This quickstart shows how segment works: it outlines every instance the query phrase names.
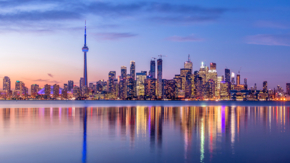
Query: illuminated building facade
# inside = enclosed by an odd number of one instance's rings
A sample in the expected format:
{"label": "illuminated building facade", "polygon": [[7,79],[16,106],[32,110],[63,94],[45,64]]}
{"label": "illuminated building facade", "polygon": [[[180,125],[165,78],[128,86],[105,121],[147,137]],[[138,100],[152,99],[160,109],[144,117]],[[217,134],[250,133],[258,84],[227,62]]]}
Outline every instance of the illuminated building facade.
{"label": "illuminated building facade", "polygon": [[135,80],[130,76],[132,75],[128,75],[127,82],[127,99],[133,99],[134,97],[135,92],[133,91],[135,91],[134,88],[135,81],[134,83]]}
{"label": "illuminated building facade", "polygon": [[6,75],[3,79],[3,89],[5,92],[6,90],[8,94],[11,90],[11,82],[9,77],[7,76]]}
{"label": "illuminated building facade", "polygon": [[162,60],[161,58],[157,60],[157,96],[158,98],[162,98]]}
{"label": "illuminated building facade", "polygon": [[267,88],[268,90],[267,85],[267,81],[264,81],[263,84],[263,93],[267,93]]}
{"label": "illuminated building facade", "polygon": [[156,72],[155,74],[156,66],[155,61],[153,58],[150,62],[150,70],[149,74],[150,78],[156,78],[155,76]]}
{"label": "illuminated building facade", "polygon": [[130,61],[130,75],[133,80],[135,80],[135,61]]}
{"label": "illuminated building facade", "polygon": [[247,90],[248,90],[247,78],[244,78],[244,89]]}
{"label": "illuminated building facade", "polygon": [[237,74],[236,79],[237,86],[238,85],[240,85],[240,74]]}
{"label": "illuminated building facade", "polygon": [[206,80],[207,78],[206,79],[207,71],[206,69],[208,68],[205,67],[203,61],[201,64],[201,66],[199,72],[199,77],[201,77],[204,85],[206,82]]}
{"label": "illuminated building facade", "polygon": [[140,73],[136,73],[137,80],[136,81],[136,85],[137,97],[141,97],[140,96],[144,97],[145,93],[145,80],[147,75],[145,74],[147,73],[142,73],[142,72]]}
{"label": "illuminated building facade", "polygon": [[225,69],[225,82],[231,83],[229,82],[231,82],[230,79],[231,75],[230,77],[230,69]]}
{"label": "illuminated building facade", "polygon": [[74,86],[74,82],[71,80],[69,80],[68,83],[68,91],[70,91],[71,92]]}
{"label": "illuminated building facade", "polygon": [[39,85],[35,84],[32,84],[31,87],[31,96],[35,98],[38,94],[39,89]]}
{"label": "illuminated building facade", "polygon": [[156,99],[156,79],[152,78],[148,78],[146,79],[145,80],[145,99],[153,100]]}
{"label": "illuminated building facade", "polygon": [[59,85],[55,84],[54,84],[53,87],[53,98],[58,98],[59,96],[59,88],[60,90]]}
{"label": "illuminated building facade", "polygon": [[286,83],[286,92],[289,96],[290,94],[290,83]]}
{"label": "illuminated building facade", "polygon": [[175,75],[174,79],[176,84],[175,90],[176,94],[176,96],[175,94],[176,98],[183,98],[185,94],[183,90],[182,89],[182,79],[180,75]]}
{"label": "illuminated building facade", "polygon": [[116,88],[115,85],[114,81],[116,78],[116,71],[110,71],[108,75],[108,92],[113,93],[115,93],[116,90],[114,89]]}
{"label": "illuminated building facade", "polygon": [[44,95],[47,96],[48,99],[50,96],[51,90],[51,86],[47,84],[44,86],[45,91]]}
{"label": "illuminated building facade", "polygon": [[188,55],[188,62],[187,60],[184,64],[184,68],[186,69],[190,69],[192,73],[192,67],[193,65],[190,59],[190,55]]}
{"label": "illuminated building facade", "polygon": [[230,83],[226,82],[227,81],[222,81],[220,85],[221,89],[220,87],[220,99],[223,100],[229,100],[230,98]]}
{"label": "illuminated building facade", "polygon": [[168,80],[164,79],[162,80],[163,84],[162,83],[163,87],[163,98],[165,99],[169,99],[173,100],[176,98],[176,94],[175,87],[176,89],[176,84],[175,80],[171,79],[173,80]]}

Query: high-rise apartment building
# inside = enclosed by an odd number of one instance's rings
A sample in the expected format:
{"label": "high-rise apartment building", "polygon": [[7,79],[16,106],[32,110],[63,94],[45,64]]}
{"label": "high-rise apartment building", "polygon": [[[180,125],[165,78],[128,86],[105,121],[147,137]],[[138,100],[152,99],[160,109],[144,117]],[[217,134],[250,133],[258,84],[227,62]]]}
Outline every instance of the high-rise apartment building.
{"label": "high-rise apartment building", "polygon": [[130,61],[130,76],[131,76],[134,81],[135,79],[135,61]]}
{"label": "high-rise apartment building", "polygon": [[71,80],[69,80],[68,83],[68,91],[72,92],[72,90],[74,86],[74,82]]}
{"label": "high-rise apartment building", "polygon": [[50,97],[51,91],[51,86],[47,84],[44,86],[45,90],[45,95],[48,97]]}
{"label": "high-rise apartment building", "polygon": [[3,90],[9,92],[10,92],[11,88],[11,82],[9,77],[5,76],[3,79]]}
{"label": "high-rise apartment building", "polygon": [[146,79],[145,80],[145,97],[146,99],[150,99],[151,100],[156,99],[156,79],[154,78],[148,78]]}
{"label": "high-rise apartment building", "polygon": [[108,75],[108,92],[113,93],[117,90],[115,90],[115,85],[114,81],[116,78],[116,71],[110,71]]}
{"label": "high-rise apartment building", "polygon": [[286,83],[286,92],[289,96],[290,94],[290,83]]}
{"label": "high-rise apartment building", "polygon": [[202,61],[201,66],[199,72],[199,74],[198,74],[200,78],[201,76],[203,83],[203,86],[206,82],[207,77],[206,79],[207,73],[207,68],[205,67],[203,62]]}
{"label": "high-rise apartment building", "polygon": [[157,60],[157,94],[158,98],[162,98],[162,60],[161,58]]}
{"label": "high-rise apartment building", "polygon": [[176,90],[175,92],[176,84],[175,80],[168,80],[164,79],[162,80],[163,84],[162,83],[163,87],[163,99],[169,99],[174,100],[176,97],[175,98],[176,94]]}
{"label": "high-rise apartment building", "polygon": [[264,81],[263,84],[263,93],[266,93],[267,91],[267,81]]}
{"label": "high-rise apartment building", "polygon": [[230,77],[230,69],[225,69],[225,82],[231,83],[229,82],[231,82],[230,79],[231,75]]}
{"label": "high-rise apartment building", "polygon": [[150,78],[156,78],[155,75],[156,73],[155,72],[156,68],[155,61],[153,58],[150,62],[150,73],[149,74]]}
{"label": "high-rise apartment building", "polygon": [[58,98],[59,96],[59,85],[55,84],[53,86],[53,98]]}
{"label": "high-rise apartment building", "polygon": [[146,77],[147,76],[146,73],[142,73],[142,72],[140,73],[136,73],[136,78],[137,76],[136,81],[136,85],[137,97],[140,98],[138,97],[143,96],[144,98],[145,92],[145,84],[144,86]]}
{"label": "high-rise apartment building", "polygon": [[184,68],[186,69],[190,69],[192,73],[192,69],[193,65],[190,59],[190,55],[188,55],[188,62],[187,60],[184,64]]}
{"label": "high-rise apartment building", "polygon": [[31,96],[35,98],[38,94],[39,87],[40,86],[36,84],[32,84],[31,87]]}
{"label": "high-rise apartment building", "polygon": [[236,82],[237,84],[235,85],[240,85],[240,74],[237,74],[236,78]]}

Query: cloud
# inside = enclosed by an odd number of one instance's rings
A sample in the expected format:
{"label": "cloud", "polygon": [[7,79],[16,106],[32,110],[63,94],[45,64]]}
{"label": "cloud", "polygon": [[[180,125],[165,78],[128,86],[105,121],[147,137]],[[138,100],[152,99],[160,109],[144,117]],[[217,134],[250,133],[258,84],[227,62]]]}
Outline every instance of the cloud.
{"label": "cloud", "polygon": [[290,46],[290,34],[257,34],[259,35],[255,35],[246,37],[246,42],[249,44],[266,45],[286,46]]}
{"label": "cloud", "polygon": [[97,39],[104,40],[118,40],[126,38],[134,37],[138,35],[137,34],[129,33],[99,33],[95,34]]}
{"label": "cloud", "polygon": [[187,36],[172,36],[165,39],[167,40],[177,42],[197,42],[204,41],[204,39],[195,37],[194,35],[191,35]]}
{"label": "cloud", "polygon": [[[191,5],[182,5],[170,3],[148,2],[120,3],[115,3],[102,1],[66,0],[48,0],[44,1],[40,0],[8,0],[4,1],[0,1],[0,5],[1,9],[0,14],[0,29],[5,30],[14,31],[31,29],[33,30],[39,30],[35,26],[40,28],[39,31],[44,31],[55,30],[61,28],[67,30],[68,27],[75,27],[67,21],[74,22],[72,21],[83,20],[88,16],[93,16],[95,20],[99,20],[99,22],[104,22],[104,19],[110,27],[110,20],[133,18],[131,20],[148,20],[153,22],[170,23],[184,23],[189,24],[203,22],[210,22],[215,21],[225,13],[233,10],[226,8],[203,7]],[[59,26],[54,27],[56,23]]]}
{"label": "cloud", "polygon": [[254,26],[264,28],[271,28],[284,29],[288,29],[290,26],[290,24],[278,22],[268,21],[257,21],[254,25]]}
{"label": "cloud", "polygon": [[53,77],[53,75],[49,73],[48,72],[48,77],[49,75],[52,79]]}
{"label": "cloud", "polygon": [[53,80],[43,79],[38,79],[34,80],[28,79],[29,80],[37,82],[46,82],[46,84],[50,84],[50,83],[55,84],[62,83],[60,82],[55,80],[51,81]]}

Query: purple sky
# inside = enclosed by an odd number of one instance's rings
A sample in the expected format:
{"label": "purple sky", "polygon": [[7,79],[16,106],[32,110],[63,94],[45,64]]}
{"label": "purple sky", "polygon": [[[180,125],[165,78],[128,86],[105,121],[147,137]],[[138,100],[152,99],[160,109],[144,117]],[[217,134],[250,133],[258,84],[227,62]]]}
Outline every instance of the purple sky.
{"label": "purple sky", "polygon": [[202,61],[207,65],[211,62],[217,62],[218,75],[224,75],[224,68],[229,68],[236,73],[241,69],[241,78],[247,78],[250,87],[256,83],[260,89],[264,80],[268,81],[269,89],[279,84],[285,88],[285,84],[290,81],[290,74],[287,68],[290,49],[290,2],[286,0],[265,0],[261,1],[251,0],[220,0],[217,4],[210,1],[191,1],[163,0],[155,1],[121,0],[117,1],[77,0],[9,0],[0,2],[0,25],[1,67],[0,77],[10,76],[13,88],[16,80],[24,81],[28,87],[34,83],[42,85],[58,83],[62,85],[69,80],[74,80],[77,84],[83,72],[83,55],[81,51],[83,44],[83,32],[84,21],[87,20],[87,43],[90,50],[88,54],[88,74],[89,82],[94,82],[101,79],[107,80],[109,71],[117,71],[117,75],[120,75],[120,67],[124,65],[129,68],[130,60],[135,60],[137,73],[143,70],[148,71],[151,57],[157,57],[161,54],[167,56],[164,60],[163,70],[164,78],[171,79],[183,67],[183,63],[187,60],[187,55],[191,54],[194,70],[198,70]]}

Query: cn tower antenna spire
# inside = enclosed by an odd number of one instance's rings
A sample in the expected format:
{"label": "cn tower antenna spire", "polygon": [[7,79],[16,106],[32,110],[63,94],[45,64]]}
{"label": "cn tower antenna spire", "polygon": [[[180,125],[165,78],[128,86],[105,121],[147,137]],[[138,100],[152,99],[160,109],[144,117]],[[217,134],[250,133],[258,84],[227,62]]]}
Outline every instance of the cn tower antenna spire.
{"label": "cn tower antenna spire", "polygon": [[84,46],[86,46],[86,19],[85,21],[85,29],[84,33],[85,31],[84,38]]}

